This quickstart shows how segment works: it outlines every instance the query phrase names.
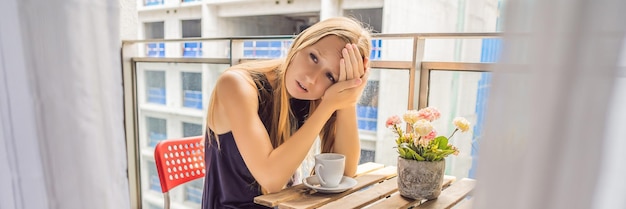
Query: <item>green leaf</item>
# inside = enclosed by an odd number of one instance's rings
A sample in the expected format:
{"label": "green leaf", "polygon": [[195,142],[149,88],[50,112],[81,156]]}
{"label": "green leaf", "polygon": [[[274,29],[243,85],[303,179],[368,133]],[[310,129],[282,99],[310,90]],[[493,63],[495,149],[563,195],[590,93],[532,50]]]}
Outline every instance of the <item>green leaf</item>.
{"label": "green leaf", "polygon": [[434,139],[435,140],[437,140],[439,144],[438,147],[440,149],[449,149],[448,146],[448,139],[444,136],[439,136]]}
{"label": "green leaf", "polygon": [[416,152],[414,150],[410,149],[406,150],[411,154],[413,159],[420,161],[424,161],[425,159]]}
{"label": "green leaf", "polygon": [[405,156],[406,154],[406,153],[405,149],[400,147],[399,149],[398,147],[398,151],[401,156]]}

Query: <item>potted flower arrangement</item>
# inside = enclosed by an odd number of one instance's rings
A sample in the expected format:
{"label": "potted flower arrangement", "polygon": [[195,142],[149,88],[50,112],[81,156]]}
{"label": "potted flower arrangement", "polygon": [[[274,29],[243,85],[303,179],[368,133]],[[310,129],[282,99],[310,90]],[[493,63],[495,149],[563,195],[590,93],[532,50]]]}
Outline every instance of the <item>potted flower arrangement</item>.
{"label": "potted flower arrangement", "polygon": [[[449,143],[449,139],[458,131],[465,132],[469,130],[470,124],[465,118],[459,117],[455,118],[453,122],[456,127],[449,137],[443,136],[437,136],[437,132],[433,127],[431,122],[440,118],[440,113],[435,107],[427,107],[419,110],[410,110],[405,113],[401,119],[398,115],[390,117],[386,122],[386,127],[391,128],[396,135],[397,150],[399,154],[398,161],[398,185],[399,191],[402,196],[414,199],[434,199],[438,197],[441,191],[445,166],[445,158],[451,154],[458,155],[459,149]],[[406,131],[402,129],[402,118],[406,123]]]}

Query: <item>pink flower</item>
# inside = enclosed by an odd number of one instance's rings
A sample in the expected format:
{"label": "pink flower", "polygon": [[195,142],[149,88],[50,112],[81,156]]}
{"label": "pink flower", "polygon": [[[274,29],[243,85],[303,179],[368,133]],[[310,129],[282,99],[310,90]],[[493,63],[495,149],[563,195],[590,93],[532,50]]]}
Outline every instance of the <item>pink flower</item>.
{"label": "pink flower", "polygon": [[389,117],[386,122],[386,127],[389,128],[391,126],[396,125],[401,123],[401,118],[400,120],[399,116],[395,115],[390,117]]}
{"label": "pink flower", "polygon": [[427,108],[420,109],[417,114],[418,114],[418,118],[423,119],[430,121],[433,121],[439,118],[440,117],[440,113],[436,108],[432,107],[425,107]]}
{"label": "pink flower", "polygon": [[423,139],[427,140],[428,141],[429,141],[435,138],[437,134],[436,130],[434,129],[427,135],[423,136]]}

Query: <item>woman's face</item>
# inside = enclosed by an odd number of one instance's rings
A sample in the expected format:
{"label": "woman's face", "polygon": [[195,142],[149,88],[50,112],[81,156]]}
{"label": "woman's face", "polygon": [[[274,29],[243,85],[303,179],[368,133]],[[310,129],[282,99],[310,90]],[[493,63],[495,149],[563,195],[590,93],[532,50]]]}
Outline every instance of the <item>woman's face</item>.
{"label": "woman's face", "polygon": [[312,45],[304,48],[295,54],[291,63],[286,70],[285,81],[285,85],[288,92],[293,98],[304,100],[315,100],[320,99],[328,88],[337,81],[339,76],[340,60],[342,58],[341,51],[345,48],[346,42],[334,35],[328,35]]}

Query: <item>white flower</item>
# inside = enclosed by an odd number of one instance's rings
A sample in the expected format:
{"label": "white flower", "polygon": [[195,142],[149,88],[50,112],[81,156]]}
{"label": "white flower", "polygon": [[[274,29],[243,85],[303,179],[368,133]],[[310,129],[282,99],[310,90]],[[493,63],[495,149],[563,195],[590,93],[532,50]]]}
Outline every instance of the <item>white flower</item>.
{"label": "white flower", "polygon": [[454,118],[453,122],[456,127],[463,132],[465,132],[469,130],[469,128],[470,124],[468,120],[462,117],[457,117],[455,118]]}
{"label": "white flower", "polygon": [[416,121],[415,124],[413,126],[414,130],[418,135],[422,136],[426,136],[430,134],[433,129],[433,127],[431,123],[427,120],[423,119]]}

